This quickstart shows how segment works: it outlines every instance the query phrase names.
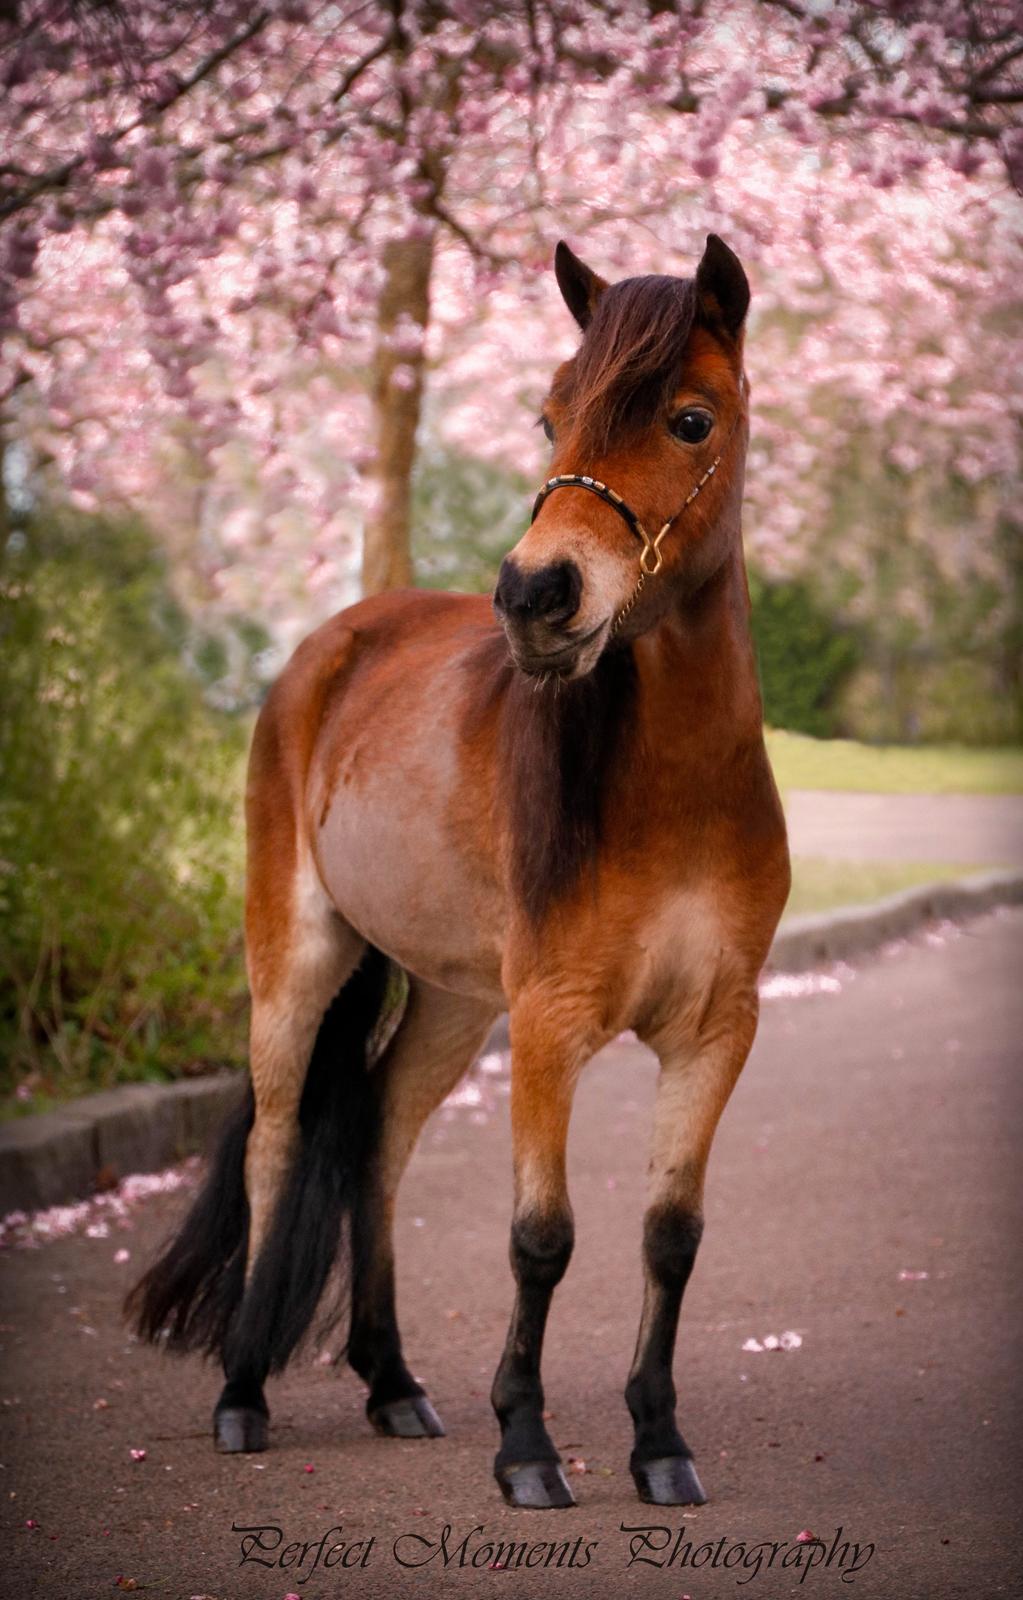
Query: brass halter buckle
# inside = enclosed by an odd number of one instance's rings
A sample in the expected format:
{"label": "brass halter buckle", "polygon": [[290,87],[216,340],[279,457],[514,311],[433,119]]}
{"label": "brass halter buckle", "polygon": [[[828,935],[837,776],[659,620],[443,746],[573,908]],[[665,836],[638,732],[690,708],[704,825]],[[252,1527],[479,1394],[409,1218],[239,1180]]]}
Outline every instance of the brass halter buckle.
{"label": "brass halter buckle", "polygon": [[699,480],[690,491],[682,505],[661,527],[656,536],[651,537],[636,514],[616,491],[590,475],[562,474],[550,478],[543,484],[534,501],[530,522],[534,521],[547,498],[554,490],[565,487],[580,487],[602,499],[616,510],[642,545],[639,562],[641,571],[637,585],[630,599],[616,617],[610,631],[613,636],[636,603],[648,577],[657,576],[663,564],[662,541],[674,523],[689,506],[716,471],[722,457],[719,453]]}

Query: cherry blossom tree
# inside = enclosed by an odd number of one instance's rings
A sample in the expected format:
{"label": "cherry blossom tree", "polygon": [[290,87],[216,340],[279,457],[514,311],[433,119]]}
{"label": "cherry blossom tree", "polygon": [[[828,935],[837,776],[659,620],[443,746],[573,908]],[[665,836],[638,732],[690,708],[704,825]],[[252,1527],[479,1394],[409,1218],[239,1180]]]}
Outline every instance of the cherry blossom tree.
{"label": "cherry blossom tree", "polygon": [[[574,339],[548,272],[554,240],[563,232],[606,273],[690,269],[709,226],[725,233],[749,265],[757,296],[750,360],[757,412],[750,471],[752,547],[768,568],[831,563],[849,605],[907,607],[926,628],[930,602],[918,584],[879,584],[869,528],[843,523],[843,486],[884,469],[887,496],[905,502],[900,527],[951,583],[968,578],[996,589],[986,625],[1003,624],[1005,485],[1016,463],[1008,341],[1013,335],[1023,141],[1015,110],[1023,94],[1023,9],[1007,0],[894,0],[821,6],[796,0],[474,0],[264,4],[19,0],[0,25],[5,157],[0,165],[0,315],[8,338],[2,390],[5,433],[19,463],[75,496],[142,506],[168,543],[193,604],[264,615],[284,642],[353,592],[359,552],[365,589],[409,579],[410,488],[422,426],[451,449],[540,471],[543,445],[528,424],[552,362]],[[928,508],[934,483],[963,484],[974,538],[935,525]]]}

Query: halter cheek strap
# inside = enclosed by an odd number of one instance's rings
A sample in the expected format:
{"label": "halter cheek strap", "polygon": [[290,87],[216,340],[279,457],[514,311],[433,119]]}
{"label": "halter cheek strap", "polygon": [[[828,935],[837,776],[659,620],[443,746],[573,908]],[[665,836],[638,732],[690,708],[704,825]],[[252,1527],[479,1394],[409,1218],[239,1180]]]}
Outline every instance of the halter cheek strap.
{"label": "halter cheek strap", "polygon": [[570,486],[583,488],[597,495],[617,511],[643,546],[640,558],[641,569],[648,576],[656,576],[664,562],[659,546],[672,525],[695,498],[709,478],[713,476],[722,457],[719,453],[680,507],[661,527],[655,537],[649,534],[636,514],[615,490],[588,475],[564,474],[549,478],[541,488],[534,501],[531,518],[532,524],[549,495],[556,489]]}
{"label": "halter cheek strap", "polygon": [[656,535],[651,536],[636,514],[616,491],[589,475],[561,474],[548,479],[539,490],[532,507],[531,524],[535,519],[546,500],[557,488],[578,487],[593,493],[615,509],[642,545],[639,562],[640,574],[633,594],[613,622],[610,632],[613,636],[635,605],[648,577],[657,576],[663,564],[661,543],[673,524],[689,506],[716,471],[723,456],[719,453],[689,493],[682,505],[660,528]]}

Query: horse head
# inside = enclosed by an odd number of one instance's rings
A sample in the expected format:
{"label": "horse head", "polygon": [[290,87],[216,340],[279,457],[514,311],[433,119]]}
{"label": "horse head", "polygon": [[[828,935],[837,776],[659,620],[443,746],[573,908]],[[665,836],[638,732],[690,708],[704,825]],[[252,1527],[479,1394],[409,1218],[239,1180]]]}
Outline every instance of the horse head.
{"label": "horse head", "polygon": [[633,639],[653,626],[673,605],[698,591],[737,547],[748,424],[748,388],[741,355],[750,288],[739,260],[722,240],[712,233],[693,279],[645,275],[609,285],[562,243],[556,248],[555,271],[562,296],[584,335],[577,353],[557,370],[540,417],[553,449],[550,475],[537,496],[530,528],[502,563],[493,601],[517,666],[528,675],[578,679],[590,672],[611,641]]}

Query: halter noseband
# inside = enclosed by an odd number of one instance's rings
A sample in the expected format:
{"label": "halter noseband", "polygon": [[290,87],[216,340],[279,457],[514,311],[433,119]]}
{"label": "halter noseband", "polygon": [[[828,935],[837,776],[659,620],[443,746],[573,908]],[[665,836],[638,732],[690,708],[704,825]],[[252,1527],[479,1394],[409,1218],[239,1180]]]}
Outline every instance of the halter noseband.
{"label": "halter noseband", "polygon": [[613,637],[635,605],[648,577],[656,576],[663,566],[661,543],[674,523],[688,507],[715,472],[723,456],[719,453],[687,496],[681,507],[661,527],[655,536],[650,535],[636,514],[616,491],[589,475],[561,474],[548,479],[542,486],[534,501],[530,523],[534,521],[549,495],[557,489],[565,487],[578,487],[593,493],[615,509],[642,545],[639,578],[633,594],[614,620],[610,632]]}

